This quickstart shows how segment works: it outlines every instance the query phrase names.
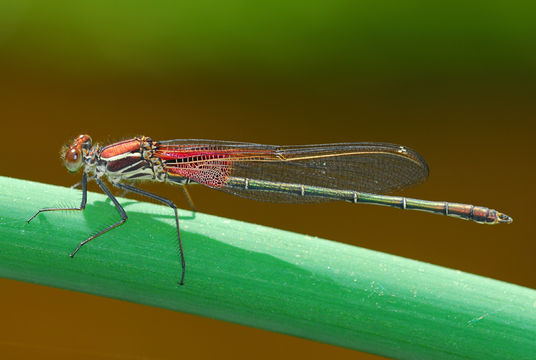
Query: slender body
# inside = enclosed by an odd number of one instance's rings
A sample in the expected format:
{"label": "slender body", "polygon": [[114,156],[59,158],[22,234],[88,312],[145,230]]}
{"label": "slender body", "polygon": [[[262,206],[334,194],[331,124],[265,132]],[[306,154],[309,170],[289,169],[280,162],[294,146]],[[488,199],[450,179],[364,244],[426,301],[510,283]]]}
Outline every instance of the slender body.
{"label": "slender body", "polygon": [[381,143],[348,143],[298,146],[279,146],[208,140],[175,140],[158,142],[146,137],[135,138],[105,146],[93,145],[89,135],[81,135],[65,150],[64,163],[69,171],[76,172],[83,167],[82,189],[83,193],[81,205],[76,208],[48,208],[39,210],[28,222],[43,211],[84,209],[87,201],[87,180],[92,178],[110,198],[123,219],[81,242],[70,256],[74,256],[83,245],[102,234],[122,224],[127,218],[126,212],[101,180],[104,175],[116,187],[150,197],[171,207],[175,214],[182,270],[180,285],[184,282],[185,265],[176,206],[172,201],[124,183],[126,181],[147,180],[172,183],[182,185],[193,210],[193,205],[184,185],[196,183],[251,199],[275,202],[314,202],[335,200],[388,206],[451,216],[486,224],[511,223],[512,219],[507,215],[485,207],[440,201],[427,201],[396,196],[382,195],[426,180],[429,171],[426,162],[418,153],[404,146]]}

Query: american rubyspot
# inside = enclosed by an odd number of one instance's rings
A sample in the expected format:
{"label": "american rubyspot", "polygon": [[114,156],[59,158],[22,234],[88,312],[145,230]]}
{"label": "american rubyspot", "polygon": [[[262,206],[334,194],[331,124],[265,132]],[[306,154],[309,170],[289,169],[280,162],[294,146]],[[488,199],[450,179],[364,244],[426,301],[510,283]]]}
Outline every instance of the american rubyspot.
{"label": "american rubyspot", "polygon": [[70,256],[73,257],[84,244],[125,222],[127,218],[126,212],[101,179],[105,174],[112,185],[125,190],[140,194],[166,204],[174,210],[182,270],[180,284],[184,284],[185,264],[176,205],[172,201],[124,183],[122,181],[151,180],[182,185],[192,210],[193,205],[184,185],[196,183],[247,198],[265,201],[294,203],[339,200],[355,203],[374,204],[451,216],[486,224],[511,223],[513,219],[507,215],[485,207],[440,201],[431,201],[377,194],[391,192],[426,180],[429,172],[427,164],[419,154],[405,146],[383,143],[343,143],[314,145],[280,146],[235,142],[207,140],[185,140],[155,141],[147,137],[133,138],[106,146],[93,145],[89,135],[81,135],[63,152],[64,163],[68,170],[73,173],[84,167],[82,182],[82,200],[79,207],[67,208],[46,208],[38,210],[28,221],[45,211],[68,210],[84,210],[87,199],[87,181],[93,179],[112,201],[120,214],[121,220],[82,241]]}

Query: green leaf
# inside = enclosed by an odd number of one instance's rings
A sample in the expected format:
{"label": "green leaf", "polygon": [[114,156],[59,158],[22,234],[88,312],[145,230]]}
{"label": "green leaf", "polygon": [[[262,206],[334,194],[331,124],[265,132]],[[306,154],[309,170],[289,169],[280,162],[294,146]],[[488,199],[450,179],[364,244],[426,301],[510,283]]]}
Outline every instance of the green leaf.
{"label": "green leaf", "polygon": [[86,210],[40,213],[29,225],[25,221],[39,208],[54,206],[78,206],[81,196],[78,190],[0,177],[0,276],[211,317],[400,359],[530,359],[536,352],[536,291],[518,286],[424,263],[330,241],[209,215],[180,211],[180,221],[187,266],[185,286],[177,285],[180,273],[177,242],[172,211],[168,207],[119,198],[129,216],[126,223],[84,246],[73,259],[68,256],[80,241],[120,219],[117,212],[105,195],[89,193]]}

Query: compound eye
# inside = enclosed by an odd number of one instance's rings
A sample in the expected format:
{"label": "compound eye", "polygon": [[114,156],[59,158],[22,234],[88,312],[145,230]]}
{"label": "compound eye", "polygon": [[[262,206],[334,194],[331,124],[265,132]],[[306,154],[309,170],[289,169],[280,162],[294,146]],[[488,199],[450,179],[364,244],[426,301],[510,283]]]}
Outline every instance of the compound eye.
{"label": "compound eye", "polygon": [[80,168],[82,165],[82,157],[80,149],[80,147],[71,147],[66,151],[64,159],[64,163],[67,169],[71,172],[77,172]]}

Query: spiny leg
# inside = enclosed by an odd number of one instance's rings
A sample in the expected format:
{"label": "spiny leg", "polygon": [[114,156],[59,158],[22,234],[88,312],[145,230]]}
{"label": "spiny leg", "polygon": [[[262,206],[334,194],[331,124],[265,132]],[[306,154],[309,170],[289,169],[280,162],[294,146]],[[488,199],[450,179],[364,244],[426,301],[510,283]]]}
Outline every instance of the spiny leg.
{"label": "spiny leg", "polygon": [[[82,185],[82,198],[81,203],[79,207],[65,208],[46,208],[40,209],[31,217],[27,220],[27,224],[41,212],[52,211],[74,210],[77,211],[84,210],[85,207],[87,202],[87,175],[84,171],[83,176],[81,183]],[[80,183],[76,184],[79,185]]]}
{"label": "spiny leg", "polygon": [[177,209],[174,203],[167,199],[152,193],[137,188],[132,186],[120,183],[112,183],[117,187],[136,193],[140,194],[161,202],[167,205],[173,209],[175,213],[176,226],[177,230],[180,256],[182,269],[182,273],[181,278],[179,284],[182,285],[184,284],[185,270],[185,261],[184,257],[181,237],[179,227],[179,222]]}
{"label": "spiny leg", "polygon": [[[77,189],[82,183],[83,185],[83,181],[84,180],[80,181],[74,184],[69,188],[73,189]],[[95,177],[95,175],[93,175],[89,177],[88,176],[87,181],[90,181],[94,179]]]}
{"label": "spiny leg", "polygon": [[95,178],[95,180],[99,186],[106,194],[111,200],[114,204],[120,215],[122,219],[118,222],[109,226],[103,230],[81,242],[71,255],[69,256],[74,257],[76,253],[80,250],[81,247],[90,241],[110,230],[124,223],[128,218],[123,208],[116,199],[110,191],[100,179]]}
{"label": "spiny leg", "polygon": [[192,199],[187,188],[187,185],[183,185],[182,188],[183,190],[188,203],[192,211],[193,212],[195,213],[197,211],[194,204]]}

